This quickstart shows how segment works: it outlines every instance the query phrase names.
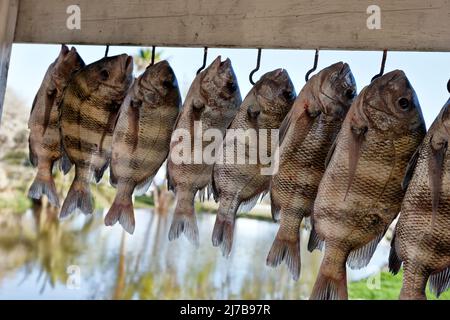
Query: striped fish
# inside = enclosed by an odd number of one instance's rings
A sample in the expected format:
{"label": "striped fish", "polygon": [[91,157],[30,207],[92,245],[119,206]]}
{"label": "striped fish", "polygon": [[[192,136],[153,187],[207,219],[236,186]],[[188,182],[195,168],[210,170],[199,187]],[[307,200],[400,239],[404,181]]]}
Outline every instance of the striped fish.
{"label": "striped fish", "polygon": [[60,159],[62,155],[61,148],[61,140],[59,126],[59,113],[58,106],[62,96],[63,91],[72,75],[77,71],[84,67],[84,63],[74,47],[69,50],[67,46],[63,45],[57,58],[49,67],[45,75],[42,83],[35,97],[32,107],[28,126],[30,130],[29,143],[29,149],[30,161],[34,167],[38,169],[37,174],[28,192],[28,197],[35,199],[39,199],[45,194],[50,202],[53,206],[59,207],[60,203],[52,174],[54,163]]}
{"label": "striped fish", "polygon": [[403,261],[403,284],[400,295],[400,299],[426,299],[425,290],[427,282],[429,283],[430,291],[438,296],[450,287],[450,151],[448,147],[450,139],[450,98],[430,128],[421,146],[410,161],[403,185],[407,189],[401,211],[392,242],[389,263],[390,270],[396,274],[399,270]]}
{"label": "striped fish", "polygon": [[108,166],[111,155],[111,145],[113,130],[117,117],[119,108],[132,81],[132,58],[125,54],[104,58],[87,66],[75,74],[65,91],[61,105],[61,113],[60,117],[63,146],[68,158],[75,166],[75,176],[61,210],[60,217],[65,217],[69,215],[76,209],[80,209],[83,213],[88,214],[93,213],[93,201],[89,185],[93,177],[99,182]]}
{"label": "striped fish", "polygon": [[[169,232],[169,241],[177,238],[184,232],[186,236],[197,247],[199,240],[194,205],[194,199],[197,192],[205,189],[211,183],[212,169],[215,160],[213,156],[211,161],[195,160],[198,154],[202,154],[207,146],[216,144],[218,141],[201,141],[196,149],[194,139],[204,137],[204,133],[211,129],[218,131],[223,135],[236,114],[241,101],[241,96],[236,77],[229,58],[222,62],[220,55],[207,68],[197,75],[190,87],[181,112],[177,121],[176,130],[172,138],[167,168],[168,188],[176,193],[176,205],[171,226]],[[182,151],[178,152],[178,148],[188,143],[185,153],[191,156],[191,161],[175,161]],[[177,136],[180,131],[189,133],[187,140]]]}
{"label": "striped fish", "polygon": [[135,81],[128,93],[120,109],[119,117],[113,135],[111,169],[110,179],[112,184],[117,187],[117,193],[114,201],[105,218],[105,225],[114,225],[118,220],[125,230],[131,234],[134,232],[135,224],[132,197],[134,189],[138,195],[146,192],[158,170],[167,157],[169,151],[171,136],[181,103],[181,98],[176,77],[172,69],[167,61],[161,61],[147,68],[143,74]]}
{"label": "striped fish", "polygon": [[404,193],[401,186],[401,181],[409,160],[424,137],[426,130],[420,106],[416,94],[403,71],[395,70],[376,79],[361,92],[352,105],[331,150],[331,157],[319,187],[313,210],[313,228],[308,246],[310,250],[320,246],[324,240],[324,257],[310,299],[347,299],[346,263],[352,268],[360,268],[368,264],[379,242],[399,212]]}
{"label": "striped fish", "polygon": [[[242,130],[243,134],[236,133],[239,131],[228,131],[223,146],[224,162],[215,164],[213,174],[213,187],[215,200],[220,202],[211,241],[215,247],[220,246],[223,255],[228,256],[231,252],[236,214],[241,205],[247,204],[245,209],[250,210],[260,195],[268,190],[270,182],[271,175],[262,175],[261,170],[268,165],[262,163],[259,150],[262,144],[260,135],[263,130],[268,130],[264,154],[270,157],[275,150],[271,149],[272,139],[276,138],[271,135],[271,129],[278,130],[281,123],[293,105],[296,95],[294,87],[286,70],[278,69],[263,75],[250,91],[241,105],[238,113],[230,126],[229,130]],[[243,137],[246,131],[249,135],[250,139],[236,139]],[[234,155],[227,154],[227,149],[234,151]],[[249,159],[252,154],[254,159]],[[232,137],[231,132],[235,133]]]}
{"label": "striped fish", "polygon": [[281,219],[278,233],[268,255],[266,262],[268,266],[277,267],[284,259],[294,279],[298,280],[300,273],[300,225],[303,218],[310,215],[320,181],[325,170],[325,159],[338,132],[356,94],[356,85],[352,72],[347,64],[339,62],[324,69],[308,81],[301,91],[288,115],[283,122],[280,129],[283,140],[280,147],[280,161],[278,173],[272,177],[270,190],[272,213],[274,220]]}

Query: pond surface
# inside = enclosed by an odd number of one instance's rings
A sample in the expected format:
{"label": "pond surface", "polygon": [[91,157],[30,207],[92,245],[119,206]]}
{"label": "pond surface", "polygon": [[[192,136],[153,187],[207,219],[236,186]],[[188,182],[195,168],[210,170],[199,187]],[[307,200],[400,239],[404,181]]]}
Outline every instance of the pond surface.
{"label": "pond surface", "polygon": [[152,209],[136,209],[136,233],[131,236],[123,232],[121,227],[117,225],[112,228],[103,226],[103,211],[98,211],[91,218],[79,214],[67,220],[58,221],[55,213],[35,209],[22,214],[0,214],[0,299],[304,299],[309,296],[321,259],[320,252],[310,253],[306,250],[308,235],[305,230],[302,234],[302,268],[301,279],[297,282],[293,281],[284,265],[274,269],[265,266],[266,257],[278,228],[276,224],[266,221],[243,218],[237,220],[235,239],[231,256],[227,259],[221,256],[220,250],[212,246],[210,238],[215,219],[213,214],[198,214],[198,221],[200,236],[200,246],[197,250],[184,237],[170,243],[167,239],[170,217],[154,214]]}

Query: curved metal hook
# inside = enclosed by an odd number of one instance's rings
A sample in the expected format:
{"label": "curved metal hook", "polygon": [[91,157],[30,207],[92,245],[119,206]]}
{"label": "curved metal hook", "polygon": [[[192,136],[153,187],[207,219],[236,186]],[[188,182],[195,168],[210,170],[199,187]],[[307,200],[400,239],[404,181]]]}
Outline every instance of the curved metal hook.
{"label": "curved metal hook", "polygon": [[380,71],[380,73],[374,76],[371,80],[371,82],[380,77],[384,74],[385,67],[387,55],[387,49],[385,49],[384,51],[383,49],[383,54],[381,66]]}
{"label": "curved metal hook", "polygon": [[447,84],[447,89],[450,94],[450,78]]}
{"label": "curved metal hook", "polygon": [[260,66],[261,59],[261,55],[262,49],[260,48],[258,48],[257,60],[257,64],[255,69],[251,71],[251,73],[249,75],[249,80],[252,85],[255,85],[255,83],[253,79],[253,75],[259,70]]}
{"label": "curved metal hook", "polygon": [[319,49],[316,49],[315,52],[314,63],[313,68],[308,71],[305,76],[305,82],[308,82],[309,78],[310,75],[317,69],[319,54]]}
{"label": "curved metal hook", "polygon": [[152,48],[151,61],[150,66],[153,66],[155,62],[155,58],[156,46],[152,46]]}
{"label": "curved metal hook", "polygon": [[203,61],[203,65],[198,69],[196,74],[198,75],[204,68],[205,70],[207,58],[208,47],[204,47],[204,54]]}
{"label": "curved metal hook", "polygon": [[108,55],[109,49],[109,45],[106,45],[106,47],[104,57],[107,57]]}

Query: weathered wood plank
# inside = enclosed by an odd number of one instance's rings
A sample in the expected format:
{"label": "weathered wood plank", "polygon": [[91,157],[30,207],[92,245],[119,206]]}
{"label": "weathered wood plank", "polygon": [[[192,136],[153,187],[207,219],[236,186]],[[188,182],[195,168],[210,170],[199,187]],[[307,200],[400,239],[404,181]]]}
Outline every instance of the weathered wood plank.
{"label": "weathered wood plank", "polygon": [[[331,1],[291,0],[132,0],[125,1],[113,0],[61,0],[21,0],[15,42],[133,45],[234,47],[263,48],[273,48],[379,50],[386,48],[390,50],[433,51],[450,51],[450,34],[448,25],[450,14],[450,0],[368,0],[335,0]],[[67,7],[76,2],[81,10],[81,30],[70,30],[66,27]],[[381,8],[381,29],[370,30],[367,26],[367,7],[374,4]]]}
{"label": "weathered wood plank", "polygon": [[5,91],[6,91],[7,77],[10,57],[16,22],[16,19],[19,5],[18,4],[18,0],[0,0],[0,124],[2,114]]}

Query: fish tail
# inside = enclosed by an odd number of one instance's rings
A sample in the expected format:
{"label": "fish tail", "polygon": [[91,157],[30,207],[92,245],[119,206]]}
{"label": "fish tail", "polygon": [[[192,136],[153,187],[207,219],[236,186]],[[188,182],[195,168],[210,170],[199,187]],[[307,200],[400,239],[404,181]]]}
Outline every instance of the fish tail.
{"label": "fish tail", "polygon": [[345,254],[340,250],[338,248],[332,249],[325,248],[325,254],[315,283],[309,300],[347,300],[348,298],[346,272],[345,262],[349,253]]}
{"label": "fish tail", "polygon": [[132,200],[132,193],[128,192],[124,192],[118,191],[112,205],[107,214],[104,221],[106,226],[112,226],[116,223],[119,222],[127,233],[133,234],[135,229],[135,225],[134,210]]}
{"label": "fish tail", "polygon": [[220,246],[223,256],[227,257],[230,255],[232,247],[236,213],[238,206],[237,204],[231,203],[228,201],[221,201],[219,207],[212,235],[212,242],[213,246],[218,247]]}
{"label": "fish tail", "polygon": [[199,233],[197,224],[196,219],[194,207],[194,195],[190,194],[180,194],[178,197],[177,202],[168,236],[169,240],[171,241],[180,237],[183,232],[187,238],[195,247],[199,247]]}
{"label": "fish tail", "polygon": [[76,172],[74,180],[71,185],[67,195],[64,201],[60,214],[60,219],[68,216],[77,209],[79,209],[85,214],[93,214],[93,199],[91,193],[89,184],[88,179],[84,179],[78,172]]}
{"label": "fish tail", "polygon": [[278,267],[284,260],[294,280],[297,281],[300,275],[301,262],[300,251],[300,225],[302,216],[299,216],[298,212],[291,212],[281,211],[281,220],[280,227],[267,257],[266,262],[266,266]]}
{"label": "fish tail", "polygon": [[218,247],[220,246],[223,256],[227,257],[230,255],[233,241],[235,218],[228,216],[217,215],[214,227],[212,236],[212,240],[213,246]]}
{"label": "fish tail", "polygon": [[293,278],[293,280],[298,281],[300,274],[300,240],[297,235],[297,239],[284,239],[280,234],[280,230],[277,235],[273,243],[269,253],[266,260],[266,264],[272,267],[276,267],[281,264],[284,260]]}
{"label": "fish tail", "polygon": [[54,206],[58,208],[60,207],[60,203],[55,184],[54,180],[51,174],[51,169],[47,168],[45,171],[43,168],[39,168],[36,176],[32,184],[29,189],[28,193],[28,197],[32,199],[41,199],[42,196],[45,195],[47,196],[49,202]]}

